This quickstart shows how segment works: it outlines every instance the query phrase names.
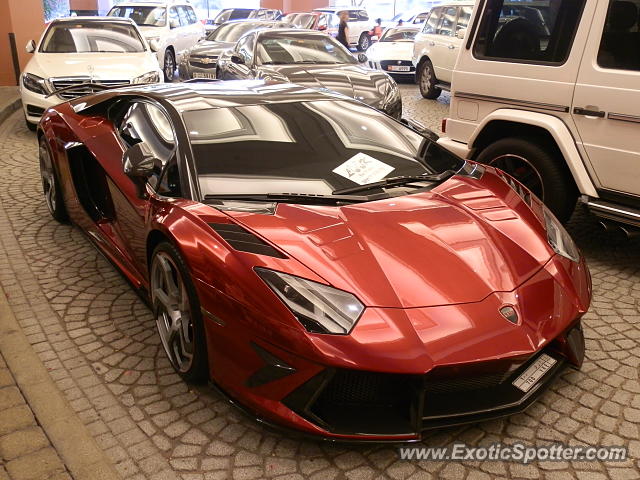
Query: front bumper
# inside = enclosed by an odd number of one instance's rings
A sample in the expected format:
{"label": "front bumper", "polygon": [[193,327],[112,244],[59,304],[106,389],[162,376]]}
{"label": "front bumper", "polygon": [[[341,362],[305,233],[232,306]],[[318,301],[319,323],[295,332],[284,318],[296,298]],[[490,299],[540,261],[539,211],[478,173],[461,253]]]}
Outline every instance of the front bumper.
{"label": "front bumper", "polygon": [[42,115],[49,108],[64,102],[68,100],[61,99],[57,96],[46,97],[31,91],[21,86],[22,107],[26,119],[29,123],[38,124]]}

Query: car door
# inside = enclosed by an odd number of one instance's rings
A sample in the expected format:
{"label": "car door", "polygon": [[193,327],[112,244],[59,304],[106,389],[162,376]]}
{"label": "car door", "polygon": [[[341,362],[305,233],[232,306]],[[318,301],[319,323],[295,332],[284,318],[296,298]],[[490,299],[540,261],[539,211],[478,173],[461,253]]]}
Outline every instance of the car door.
{"label": "car door", "polygon": [[458,7],[443,7],[439,22],[433,42],[431,57],[431,61],[434,67],[434,71],[437,79],[444,82],[450,83],[453,69],[457,55],[455,39],[455,28],[458,11]]}
{"label": "car door", "polygon": [[417,65],[423,57],[431,58],[431,53],[436,44],[435,41],[437,27],[440,21],[441,8],[436,6],[430,13],[423,27],[422,31],[417,34],[414,41],[414,64]]}
{"label": "car door", "polygon": [[590,162],[601,188],[638,196],[640,190],[640,0],[610,1],[599,4],[592,24],[592,28],[581,64],[575,89],[572,107],[572,116],[579,134],[579,141]]}
{"label": "car door", "polygon": [[117,124],[117,134],[126,150],[139,143],[144,143],[156,159],[153,175],[149,178],[146,185],[132,189],[130,187],[134,180],[124,176],[119,180],[128,188],[124,188],[116,182],[109,184],[111,198],[115,212],[113,228],[130,260],[141,272],[146,270],[146,235],[150,209],[149,196],[145,194],[150,190],[156,194],[166,197],[180,197],[180,183],[177,177],[177,169],[171,166],[177,164],[176,160],[177,144],[172,124],[163,110],[157,104],[144,100],[135,100],[128,105]]}

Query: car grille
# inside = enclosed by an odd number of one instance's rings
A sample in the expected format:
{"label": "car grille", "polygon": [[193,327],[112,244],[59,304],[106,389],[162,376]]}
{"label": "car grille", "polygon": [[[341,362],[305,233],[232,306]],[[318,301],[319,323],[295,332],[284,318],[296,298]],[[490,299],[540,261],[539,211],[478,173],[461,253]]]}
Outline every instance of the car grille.
{"label": "car grille", "polygon": [[203,68],[216,68],[218,56],[191,56],[189,59],[189,64],[194,67]]}
{"label": "car grille", "polygon": [[[88,77],[84,78],[54,78],[50,80],[55,90],[75,85],[80,85],[84,83],[90,83],[108,86],[122,86],[131,84],[129,80],[92,80]],[[94,93],[94,90],[87,86],[84,88],[80,88],[69,91],[62,92],[57,94],[60,98],[67,99],[72,99],[89,94]]]}

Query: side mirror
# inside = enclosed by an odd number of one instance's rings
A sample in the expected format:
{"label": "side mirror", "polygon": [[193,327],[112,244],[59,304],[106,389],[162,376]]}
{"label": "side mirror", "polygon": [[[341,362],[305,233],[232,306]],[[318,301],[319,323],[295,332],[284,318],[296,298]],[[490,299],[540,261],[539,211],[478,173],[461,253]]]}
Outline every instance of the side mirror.
{"label": "side mirror", "polygon": [[318,31],[325,31],[327,30],[327,26],[325,25],[321,25],[317,27]]}
{"label": "side mirror", "polygon": [[357,56],[357,59],[359,63],[366,63],[368,60],[367,56],[363,53],[359,53]]}
{"label": "side mirror", "polygon": [[146,198],[146,192],[145,187],[148,179],[153,175],[155,166],[159,161],[155,156],[149,147],[145,143],[141,142],[134,145],[125,152],[123,158],[123,171],[136,185],[138,189],[138,195],[142,198]]}
{"label": "side mirror", "polygon": [[234,53],[234,54],[231,55],[230,59],[232,63],[236,64],[241,65],[245,63],[244,58],[239,55]]}
{"label": "side mirror", "polygon": [[174,29],[180,26],[179,21],[174,19],[171,19],[169,25],[171,29]]}
{"label": "side mirror", "polygon": [[155,53],[156,52],[158,52],[159,48],[159,43],[157,39],[153,39],[148,42],[149,44],[150,50]]}
{"label": "side mirror", "polygon": [[25,49],[27,53],[31,53],[35,52],[36,48],[36,45],[34,40],[29,40],[26,45],[25,48]]}
{"label": "side mirror", "polygon": [[461,39],[462,40],[466,36],[467,30],[466,28],[460,28],[456,33],[457,38]]}

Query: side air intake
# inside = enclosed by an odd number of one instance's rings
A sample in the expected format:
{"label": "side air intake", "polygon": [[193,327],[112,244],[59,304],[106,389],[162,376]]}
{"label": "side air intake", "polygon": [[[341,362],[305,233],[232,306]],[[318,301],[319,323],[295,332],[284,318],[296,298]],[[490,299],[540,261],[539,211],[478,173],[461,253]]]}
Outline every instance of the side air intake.
{"label": "side air intake", "polygon": [[215,231],[232,247],[236,250],[256,254],[269,256],[277,258],[288,258],[271,246],[250,232],[238,225],[234,224],[224,224],[210,223],[211,228]]}

